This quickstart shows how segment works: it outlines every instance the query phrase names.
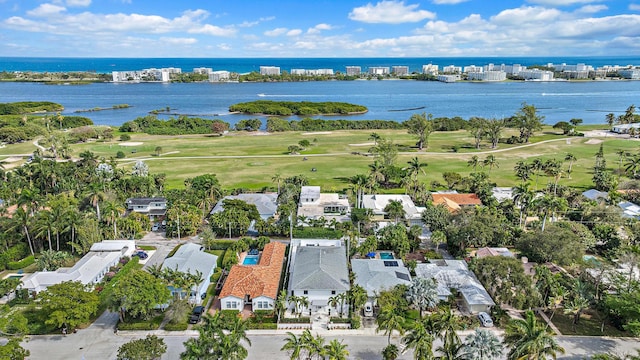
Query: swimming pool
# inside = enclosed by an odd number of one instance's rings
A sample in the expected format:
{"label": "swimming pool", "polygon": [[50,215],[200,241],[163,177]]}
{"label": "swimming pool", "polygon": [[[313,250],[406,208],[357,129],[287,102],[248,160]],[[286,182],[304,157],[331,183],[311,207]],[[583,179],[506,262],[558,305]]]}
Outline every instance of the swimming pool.
{"label": "swimming pool", "polygon": [[242,264],[245,265],[257,265],[259,260],[259,256],[257,255],[247,255],[244,259]]}
{"label": "swimming pool", "polygon": [[395,259],[393,253],[389,252],[380,252],[379,255],[380,259],[385,259],[383,260],[391,259]]}

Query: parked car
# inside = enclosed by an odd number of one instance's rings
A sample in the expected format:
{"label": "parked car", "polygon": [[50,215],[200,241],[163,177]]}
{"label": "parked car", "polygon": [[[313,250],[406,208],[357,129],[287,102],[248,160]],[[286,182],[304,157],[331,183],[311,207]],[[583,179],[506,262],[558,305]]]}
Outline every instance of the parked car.
{"label": "parked car", "polygon": [[192,324],[197,324],[200,320],[201,317],[205,310],[204,306],[196,306],[193,310],[191,315],[189,319],[189,323]]}
{"label": "parked car", "polygon": [[367,317],[371,317],[374,315],[373,306],[371,302],[366,302],[364,306],[364,316]]}
{"label": "parked car", "polygon": [[478,315],[478,317],[483,327],[493,327],[493,322],[490,316],[490,315],[485,312],[480,312]]}
{"label": "parked car", "polygon": [[136,256],[140,258],[140,260],[144,260],[148,258],[148,254],[144,251],[140,250],[133,254],[133,256]]}
{"label": "parked car", "polygon": [[159,224],[154,224],[152,227],[152,231],[158,231],[159,229]]}

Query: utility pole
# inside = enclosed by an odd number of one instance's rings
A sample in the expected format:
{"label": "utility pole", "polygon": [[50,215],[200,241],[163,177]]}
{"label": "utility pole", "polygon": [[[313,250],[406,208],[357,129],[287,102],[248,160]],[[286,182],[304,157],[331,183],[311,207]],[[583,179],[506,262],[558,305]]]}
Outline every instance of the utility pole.
{"label": "utility pole", "polygon": [[231,239],[231,222],[228,223],[229,235],[229,239]]}
{"label": "utility pole", "polygon": [[180,225],[179,212],[177,215],[177,226],[178,238],[179,242],[181,240],[180,233]]}

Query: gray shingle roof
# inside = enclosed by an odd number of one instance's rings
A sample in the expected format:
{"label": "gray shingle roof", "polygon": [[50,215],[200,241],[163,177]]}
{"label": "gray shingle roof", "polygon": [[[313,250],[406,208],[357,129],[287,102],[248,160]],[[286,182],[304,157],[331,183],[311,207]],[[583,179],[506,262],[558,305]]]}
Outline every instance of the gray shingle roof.
{"label": "gray shingle roof", "polygon": [[350,289],[345,247],[299,246],[296,252],[295,261],[292,271],[290,285],[291,289],[318,290],[346,290]]}
{"label": "gray shingle roof", "polygon": [[172,257],[166,259],[162,265],[162,269],[168,268],[185,273],[195,274],[199,271],[205,278],[216,266],[218,256],[201,251],[201,245],[192,243],[186,243],[181,246]]}
{"label": "gray shingle roof", "polygon": [[212,210],[211,214],[224,211],[223,202],[226,199],[230,199],[241,200],[247,203],[256,205],[258,212],[263,220],[273,216],[274,216],[277,210],[277,201],[278,193],[245,193],[247,194],[242,194],[227,196],[220,200]]}
{"label": "gray shingle roof", "polygon": [[416,268],[416,276],[426,278],[435,278],[438,284],[438,295],[444,298],[452,293],[448,290],[454,288],[458,290],[470,305],[488,305],[493,306],[495,303],[485,289],[472,272],[468,270],[465,260],[429,260],[429,263],[418,264]]}
{"label": "gray shingle roof", "polygon": [[409,285],[411,282],[411,277],[409,271],[400,259],[394,259],[398,266],[389,267],[385,265],[385,260],[379,259],[351,259],[352,270],[356,277],[354,282],[365,289],[370,297],[374,296],[382,290],[390,289],[399,284]]}

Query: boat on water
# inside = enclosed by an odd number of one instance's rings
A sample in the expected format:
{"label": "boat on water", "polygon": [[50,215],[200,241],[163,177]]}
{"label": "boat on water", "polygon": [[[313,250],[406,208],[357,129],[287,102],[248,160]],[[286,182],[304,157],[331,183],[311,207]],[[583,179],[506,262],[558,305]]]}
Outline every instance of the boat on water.
{"label": "boat on water", "polygon": [[263,93],[260,93],[256,95],[259,97],[264,97],[267,95]]}

